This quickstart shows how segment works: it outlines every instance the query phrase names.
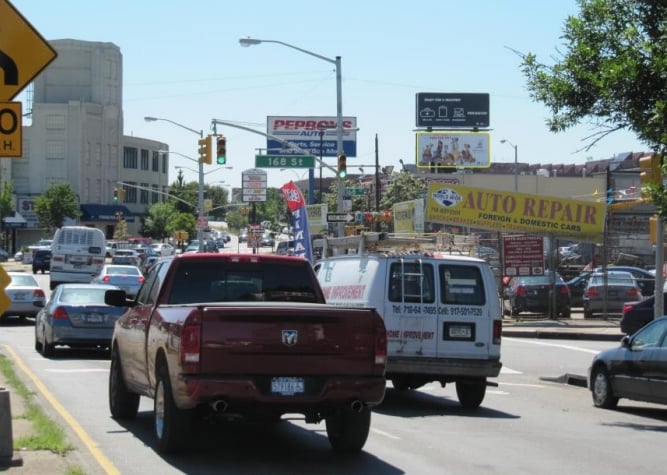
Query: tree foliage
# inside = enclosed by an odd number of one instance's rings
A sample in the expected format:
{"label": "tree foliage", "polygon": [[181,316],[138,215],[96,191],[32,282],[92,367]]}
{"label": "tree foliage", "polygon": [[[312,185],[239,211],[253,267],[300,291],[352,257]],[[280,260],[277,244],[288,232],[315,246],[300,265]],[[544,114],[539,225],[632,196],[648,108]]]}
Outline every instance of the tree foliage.
{"label": "tree foliage", "polygon": [[410,173],[402,172],[396,172],[391,175],[388,183],[381,196],[380,205],[380,210],[387,210],[391,209],[394,203],[402,202],[422,198],[426,190],[426,183],[424,179]]}
{"label": "tree foliage", "polygon": [[[565,51],[557,55],[555,64],[542,64],[533,53],[522,54],[522,70],[527,79],[527,86],[533,99],[546,105],[552,114],[547,120],[547,127],[554,132],[563,131],[589,118],[596,129],[588,138],[587,150],[609,134],[622,129],[631,131],[653,151],[664,154],[667,137],[667,3],[663,0],[579,0],[580,14],[566,19],[563,31]],[[667,200],[662,186],[651,187],[651,196],[661,212],[667,211]]]}
{"label": "tree foliage", "polygon": [[68,183],[61,183],[49,186],[43,194],[35,198],[34,203],[34,209],[41,227],[48,227],[51,231],[62,226],[66,218],[78,219],[81,214],[77,195]]}

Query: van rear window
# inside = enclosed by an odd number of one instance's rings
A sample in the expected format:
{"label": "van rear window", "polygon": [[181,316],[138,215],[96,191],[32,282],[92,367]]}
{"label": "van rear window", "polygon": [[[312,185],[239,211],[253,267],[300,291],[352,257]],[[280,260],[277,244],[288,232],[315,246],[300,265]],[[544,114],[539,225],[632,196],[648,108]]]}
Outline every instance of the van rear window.
{"label": "van rear window", "polygon": [[441,297],[442,303],[447,304],[474,305],[485,305],[486,302],[483,279],[479,268],[475,266],[453,265],[443,265],[439,266],[441,290]]}

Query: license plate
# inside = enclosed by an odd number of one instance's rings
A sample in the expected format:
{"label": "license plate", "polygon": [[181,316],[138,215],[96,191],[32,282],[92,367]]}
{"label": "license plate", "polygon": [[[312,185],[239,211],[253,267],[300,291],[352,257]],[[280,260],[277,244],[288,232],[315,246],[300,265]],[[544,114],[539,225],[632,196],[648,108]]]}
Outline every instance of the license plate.
{"label": "license plate", "polygon": [[447,328],[449,328],[449,337],[454,338],[471,338],[471,327],[468,325],[451,325]]}
{"label": "license plate", "polygon": [[99,323],[103,322],[104,318],[101,314],[90,314],[85,316],[85,318],[86,322],[91,323]]}
{"label": "license plate", "polygon": [[21,301],[26,300],[27,293],[17,293],[13,294],[13,299],[15,301]]}
{"label": "license plate", "polygon": [[303,378],[293,377],[277,377],[271,379],[271,392],[274,394],[279,394],[284,396],[288,396],[305,393]]}

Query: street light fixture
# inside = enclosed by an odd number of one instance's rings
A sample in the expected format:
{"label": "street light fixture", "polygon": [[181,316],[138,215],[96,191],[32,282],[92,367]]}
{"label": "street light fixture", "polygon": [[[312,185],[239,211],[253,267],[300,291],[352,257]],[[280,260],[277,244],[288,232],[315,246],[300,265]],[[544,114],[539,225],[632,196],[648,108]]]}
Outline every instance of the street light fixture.
{"label": "street light fixture", "polygon": [[[251,38],[239,38],[240,46],[247,47],[264,43],[272,43],[279,44],[317,58],[335,65],[336,75],[337,110],[336,121],[337,151],[337,157],[344,153],[343,146],[343,134],[342,91],[341,57],[337,56],[333,59],[318,54],[284,42],[275,40],[267,40]],[[343,205],[344,183],[340,177],[337,177],[337,212],[343,212]],[[314,168],[309,169],[309,204],[313,204],[314,173]],[[338,223],[338,235],[343,237],[344,231],[344,223]]]}
{"label": "street light fixture", "polygon": [[[204,248],[203,241],[203,229],[202,224],[204,220],[204,181],[203,162],[200,160],[195,160],[189,157],[185,157],[191,160],[198,162],[198,211],[197,236],[199,247],[199,252],[203,252]],[[153,117],[151,116],[145,116],[144,120],[148,122],[161,121],[167,122],[196,134],[201,138],[203,138],[203,130],[196,130],[169,119]]]}
{"label": "street light fixture", "polygon": [[506,143],[510,145],[514,150],[514,191],[518,193],[518,146],[514,144],[510,141],[506,139],[502,139],[500,142],[504,144]]}

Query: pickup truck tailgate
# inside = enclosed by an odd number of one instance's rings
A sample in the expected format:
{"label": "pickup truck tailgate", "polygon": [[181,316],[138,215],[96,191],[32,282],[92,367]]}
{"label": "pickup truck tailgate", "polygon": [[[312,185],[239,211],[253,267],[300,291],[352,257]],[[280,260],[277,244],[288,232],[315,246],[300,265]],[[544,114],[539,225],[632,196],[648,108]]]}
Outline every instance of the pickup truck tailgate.
{"label": "pickup truck tailgate", "polygon": [[350,309],[320,304],[284,303],[251,304],[207,307],[203,310],[200,367],[201,374],[248,375],[260,373],[264,375],[367,375],[373,373],[377,327],[379,319],[373,309]]}

